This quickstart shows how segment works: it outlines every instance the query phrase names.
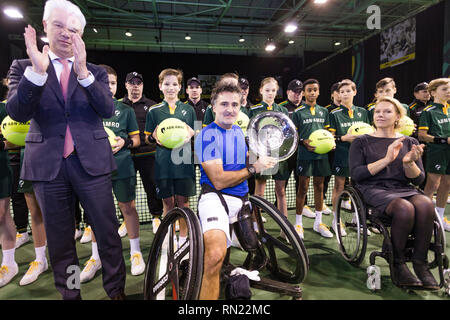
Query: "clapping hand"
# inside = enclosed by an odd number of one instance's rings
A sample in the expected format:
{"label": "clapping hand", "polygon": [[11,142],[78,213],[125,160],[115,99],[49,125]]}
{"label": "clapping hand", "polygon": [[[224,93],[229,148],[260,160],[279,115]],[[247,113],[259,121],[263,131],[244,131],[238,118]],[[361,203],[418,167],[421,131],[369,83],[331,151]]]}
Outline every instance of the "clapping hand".
{"label": "clapping hand", "polygon": [[405,136],[400,137],[402,138],[397,139],[389,145],[385,158],[386,158],[390,161],[388,162],[393,162],[397,157],[403,145],[403,141],[405,138]]}
{"label": "clapping hand", "polygon": [[36,37],[36,31],[32,26],[28,25],[25,29],[24,38],[25,39],[26,51],[32,63],[32,67],[33,71],[39,74],[43,75],[45,74],[50,62],[48,55],[49,49],[49,45],[44,45],[42,52],[38,50],[37,46]]}
{"label": "clapping hand", "polygon": [[424,150],[422,149],[426,146],[423,144],[419,144],[421,145],[412,145],[411,150],[402,158],[403,163],[411,163],[416,161],[422,157]]}
{"label": "clapping hand", "polygon": [[89,72],[86,65],[86,59],[87,55],[86,53],[85,44],[81,37],[78,33],[73,33],[71,36],[72,42],[72,46],[74,57],[74,63],[73,67],[74,71],[78,76],[80,80],[87,78],[89,76]]}

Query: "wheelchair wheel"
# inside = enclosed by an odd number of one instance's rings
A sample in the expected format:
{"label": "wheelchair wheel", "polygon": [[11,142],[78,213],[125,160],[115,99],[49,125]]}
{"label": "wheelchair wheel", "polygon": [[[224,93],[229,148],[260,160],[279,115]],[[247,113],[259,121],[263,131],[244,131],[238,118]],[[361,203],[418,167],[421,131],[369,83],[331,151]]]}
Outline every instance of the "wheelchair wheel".
{"label": "wheelchair wheel", "polygon": [[[256,254],[256,261],[260,261],[259,270],[263,267],[267,267],[273,277],[279,281],[291,283],[301,283],[306,277],[309,267],[309,260],[303,242],[296,232],[293,226],[286,217],[281,214],[275,206],[263,198],[258,196],[250,196],[250,200],[253,212],[257,222],[258,228],[257,234],[261,245]],[[284,239],[280,239],[280,234],[284,234]],[[263,224],[262,217],[268,221]]]}
{"label": "wheelchair wheel", "polygon": [[430,268],[440,267],[438,268],[441,273],[443,268],[448,269],[448,259],[445,254],[446,244],[446,237],[444,227],[442,221],[439,216],[437,212],[435,212],[434,226],[433,235],[430,243],[429,254],[428,259]]}
{"label": "wheelchair wheel", "polygon": [[[352,187],[347,186],[337,199],[336,217],[337,221],[337,239],[340,251],[345,260],[346,260],[353,265],[359,266],[363,260],[366,252],[367,243],[366,209],[358,191]],[[341,206],[342,199],[349,198],[351,202],[351,210],[347,209]],[[341,235],[341,223],[346,231],[346,236]]]}
{"label": "wheelchair wheel", "polygon": [[[159,227],[152,244],[146,266],[144,282],[144,299],[149,300],[163,300],[167,299],[180,300],[193,300],[198,299],[203,272],[203,241],[200,223],[194,212],[188,208],[174,208],[166,214]],[[180,230],[183,230],[185,224],[187,232],[187,240],[183,243],[179,243],[180,231],[177,231],[176,223],[178,222],[180,226]]]}

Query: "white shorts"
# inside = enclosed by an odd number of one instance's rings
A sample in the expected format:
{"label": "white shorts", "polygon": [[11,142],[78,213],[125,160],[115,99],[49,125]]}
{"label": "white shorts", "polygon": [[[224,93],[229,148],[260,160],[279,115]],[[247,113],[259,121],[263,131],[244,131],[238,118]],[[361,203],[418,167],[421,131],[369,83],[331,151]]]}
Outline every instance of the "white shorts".
{"label": "white shorts", "polygon": [[227,240],[227,247],[231,246],[232,240],[230,233],[230,224],[236,221],[238,212],[240,211],[243,205],[243,201],[236,197],[225,195],[223,195],[229,211],[229,215],[228,216],[218,196],[214,191],[201,195],[198,205],[198,214],[201,224],[203,233],[204,233],[210,230],[221,230],[226,234]]}

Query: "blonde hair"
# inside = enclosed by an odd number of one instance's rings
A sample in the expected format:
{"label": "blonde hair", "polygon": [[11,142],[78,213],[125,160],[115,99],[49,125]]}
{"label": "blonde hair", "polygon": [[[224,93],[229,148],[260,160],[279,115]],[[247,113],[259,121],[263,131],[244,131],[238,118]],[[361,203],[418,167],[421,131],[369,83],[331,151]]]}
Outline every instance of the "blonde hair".
{"label": "blonde hair", "polygon": [[[402,105],[397,99],[386,96],[383,96],[376,101],[374,110],[375,112],[376,107],[382,102],[387,102],[393,105],[395,111],[400,117],[401,118],[406,115],[406,111],[404,107]],[[394,125],[394,127],[396,130],[399,126],[399,122],[397,120]],[[376,126],[374,122],[373,125],[376,129]]]}
{"label": "blonde hair", "polygon": [[259,89],[262,89],[267,83],[274,82],[276,85],[278,90],[279,87],[278,82],[274,77],[267,77],[265,78],[261,81],[261,83]]}
{"label": "blonde hair", "polygon": [[162,84],[164,80],[165,77],[170,76],[176,76],[177,78],[178,83],[181,85],[183,78],[183,72],[181,71],[182,70],[169,68],[167,69],[162,70],[158,77],[159,81],[159,84]]}
{"label": "blonde hair", "polygon": [[351,86],[352,90],[355,91],[356,91],[356,84],[351,80],[349,79],[345,79],[340,82],[339,83],[337,87],[338,91],[338,93],[340,89],[344,86]]}
{"label": "blonde hair", "polygon": [[450,78],[439,78],[431,81],[428,86],[428,90],[431,95],[431,92],[436,90],[439,86],[444,85],[450,84]]}

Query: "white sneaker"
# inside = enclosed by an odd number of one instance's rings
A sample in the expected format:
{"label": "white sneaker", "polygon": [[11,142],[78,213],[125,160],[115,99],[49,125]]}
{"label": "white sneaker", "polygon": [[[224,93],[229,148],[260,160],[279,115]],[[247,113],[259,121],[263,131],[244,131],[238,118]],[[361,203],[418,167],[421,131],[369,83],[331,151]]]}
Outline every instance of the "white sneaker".
{"label": "white sneaker", "polygon": [[30,238],[28,232],[23,232],[25,233],[16,233],[16,242],[15,247],[16,249],[23,245],[24,244],[30,241]]}
{"label": "white sneaker", "polygon": [[18,267],[17,262],[16,264],[15,261],[13,266],[9,266],[3,265],[0,267],[0,287],[2,287],[8,284],[14,277],[18,272]]}
{"label": "white sneaker", "polygon": [[35,281],[36,281],[40,274],[44,272],[48,269],[48,264],[46,259],[42,264],[42,262],[34,261],[30,263],[30,266],[28,270],[25,275],[21,279],[19,284],[22,286],[27,285]]}
{"label": "white sneaker", "polygon": [[121,237],[125,237],[127,234],[127,230],[125,222],[123,222],[119,228],[118,231],[119,236]]}
{"label": "white sneaker", "polygon": [[263,216],[261,214],[261,219],[263,223],[266,223],[267,221],[267,219]]}
{"label": "white sneaker", "polygon": [[92,230],[90,226],[89,226],[85,228],[84,231],[83,235],[80,241],[80,243],[87,243],[91,241],[92,239]]}
{"label": "white sneaker", "polygon": [[[340,226],[341,236],[344,237],[347,235],[344,227],[342,221],[340,221]],[[332,227],[332,228],[336,235],[338,234],[337,231],[337,227],[336,222],[333,218]]]}
{"label": "white sneaker", "polygon": [[159,217],[154,217],[152,221],[152,226],[153,232],[155,235],[161,223],[161,219],[160,221]]}
{"label": "white sneaker", "polygon": [[443,220],[443,222],[444,230],[450,232],[450,221],[446,218],[448,217],[444,217]]}
{"label": "white sneaker", "polygon": [[80,282],[83,283],[91,280],[95,275],[97,271],[101,269],[101,262],[100,260],[96,260],[92,257],[85,263],[85,267],[83,270],[80,275]]}
{"label": "white sneaker", "polygon": [[304,239],[304,230],[302,225],[298,224],[296,224],[295,227],[295,229],[297,233],[302,240]]}
{"label": "white sneaker", "polygon": [[341,205],[342,208],[349,210],[351,210],[351,201],[349,200],[342,200]]}
{"label": "white sneaker", "polygon": [[321,236],[328,238],[332,238],[333,236],[329,229],[325,224],[321,223],[318,225],[314,224],[313,229],[316,232],[320,233]]}
{"label": "white sneaker", "polygon": [[76,240],[81,237],[82,237],[83,233],[80,229],[75,229],[75,233],[74,238]]}
{"label": "white sneaker", "polygon": [[328,215],[332,213],[332,210],[325,204],[323,204],[322,211],[323,214]]}
{"label": "white sneaker", "polygon": [[303,209],[302,214],[303,215],[309,218],[315,218],[316,216],[315,212],[313,212],[309,206],[305,205]]}
{"label": "white sneaker", "polygon": [[144,273],[145,269],[145,264],[141,252],[137,252],[133,254],[130,259],[131,263],[131,274],[136,276],[141,274]]}

